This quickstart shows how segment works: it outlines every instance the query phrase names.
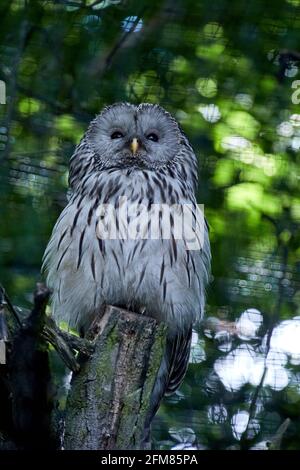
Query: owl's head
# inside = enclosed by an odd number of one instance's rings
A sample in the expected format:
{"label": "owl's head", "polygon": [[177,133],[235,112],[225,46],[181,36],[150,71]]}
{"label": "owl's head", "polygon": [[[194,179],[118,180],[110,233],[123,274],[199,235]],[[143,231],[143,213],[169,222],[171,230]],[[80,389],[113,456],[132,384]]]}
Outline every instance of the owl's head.
{"label": "owl's head", "polygon": [[118,103],[105,108],[91,123],[85,137],[87,143],[94,154],[95,161],[100,164],[102,168],[126,168],[130,167],[154,169],[160,168],[173,160],[179,152],[181,146],[186,144],[185,139],[174,118],[160,106],[144,103],[137,106],[127,103]]}

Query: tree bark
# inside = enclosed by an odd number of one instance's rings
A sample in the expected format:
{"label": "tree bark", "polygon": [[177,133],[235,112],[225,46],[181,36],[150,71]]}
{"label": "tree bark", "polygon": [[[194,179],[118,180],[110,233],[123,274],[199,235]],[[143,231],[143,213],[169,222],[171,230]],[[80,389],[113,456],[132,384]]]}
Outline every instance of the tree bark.
{"label": "tree bark", "polygon": [[[0,374],[0,449],[48,449],[61,448],[61,442],[64,449],[143,449],[145,426],[150,409],[150,398],[165,348],[166,328],[151,318],[114,307],[108,306],[104,312],[99,312],[83,339],[61,330],[45,312],[46,304],[50,294],[49,290],[42,284],[38,284],[34,297],[34,306],[31,312],[13,306],[4,289],[0,285],[0,339],[2,348]],[[65,364],[73,373],[64,416],[64,427],[54,397],[53,380],[49,366],[47,341],[54,347]]]}
{"label": "tree bark", "polygon": [[120,449],[141,449],[144,435],[144,428],[150,404],[150,398],[162,357],[165,344],[165,327],[151,318],[133,313],[114,307],[107,307],[104,315],[100,315],[95,319],[88,332],[86,338],[94,343],[95,349],[91,357],[79,355],[78,360],[80,367],[79,373],[74,371],[66,407],[65,431],[63,448],[71,450]]}

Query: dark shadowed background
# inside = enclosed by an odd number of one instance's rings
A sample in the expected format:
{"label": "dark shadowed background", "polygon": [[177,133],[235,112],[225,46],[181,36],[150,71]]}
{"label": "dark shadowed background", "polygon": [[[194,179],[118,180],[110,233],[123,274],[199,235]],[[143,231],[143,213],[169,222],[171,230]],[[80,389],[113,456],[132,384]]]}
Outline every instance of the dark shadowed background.
{"label": "dark shadowed background", "polygon": [[[104,105],[119,101],[159,103],[175,115],[190,139],[199,158],[200,178],[198,201],[205,205],[205,213],[209,223],[213,258],[213,277],[208,292],[206,320],[200,329],[194,332],[191,363],[185,382],[176,394],[165,400],[154,423],[154,439],[157,448],[265,448],[271,443],[272,448],[300,449],[300,321],[299,242],[300,196],[299,191],[300,105],[300,0],[216,0],[212,1],[178,0],[63,0],[51,1],[1,0],[0,8],[0,278],[15,304],[29,306],[35,282],[40,278],[41,258],[55,221],[66,202],[68,161],[89,122]],[[53,352],[52,360],[58,383],[64,368]],[[63,385],[58,390],[63,408]]]}

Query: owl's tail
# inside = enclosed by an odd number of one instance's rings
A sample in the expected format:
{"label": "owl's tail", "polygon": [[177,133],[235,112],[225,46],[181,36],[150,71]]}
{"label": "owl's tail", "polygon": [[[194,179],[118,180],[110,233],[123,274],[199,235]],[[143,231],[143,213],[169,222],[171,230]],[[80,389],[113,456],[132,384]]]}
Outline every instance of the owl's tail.
{"label": "owl's tail", "polygon": [[151,423],[159,407],[162,400],[165,395],[170,395],[178,389],[184,378],[188,366],[191,346],[192,332],[192,327],[191,327],[175,335],[168,335],[167,340],[166,351],[163,358],[152,393],[151,400],[150,410],[148,414],[144,432],[143,447],[145,449],[150,449],[150,433]]}

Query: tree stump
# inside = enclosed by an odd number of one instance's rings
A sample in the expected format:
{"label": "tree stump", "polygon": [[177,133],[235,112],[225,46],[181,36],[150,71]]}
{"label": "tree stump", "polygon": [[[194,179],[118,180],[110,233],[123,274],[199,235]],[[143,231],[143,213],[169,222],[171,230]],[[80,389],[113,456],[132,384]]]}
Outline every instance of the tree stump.
{"label": "tree stump", "polygon": [[79,372],[73,372],[66,408],[65,430],[63,448],[68,450],[125,449],[141,449],[143,440],[145,423],[150,406],[150,397],[161,362],[165,346],[165,327],[151,318],[114,307],[107,307],[104,315],[96,317],[85,338],[93,342],[95,347],[93,355],[89,357],[80,354],[77,360],[80,366]]}
{"label": "tree stump", "polygon": [[[0,382],[1,411],[0,416],[0,449],[88,449],[92,450],[113,449],[142,449],[144,440],[145,426],[150,409],[150,398],[165,349],[166,328],[163,324],[159,324],[152,318],[110,306],[98,314],[86,334],[85,338],[81,338],[68,332],[61,330],[45,312],[46,305],[50,292],[43,284],[37,284],[33,308],[30,312],[13,306],[4,289],[0,285],[0,339],[3,350],[1,355]],[[63,419],[55,401],[54,383],[49,366],[48,348],[47,343],[52,345],[73,375]]]}

